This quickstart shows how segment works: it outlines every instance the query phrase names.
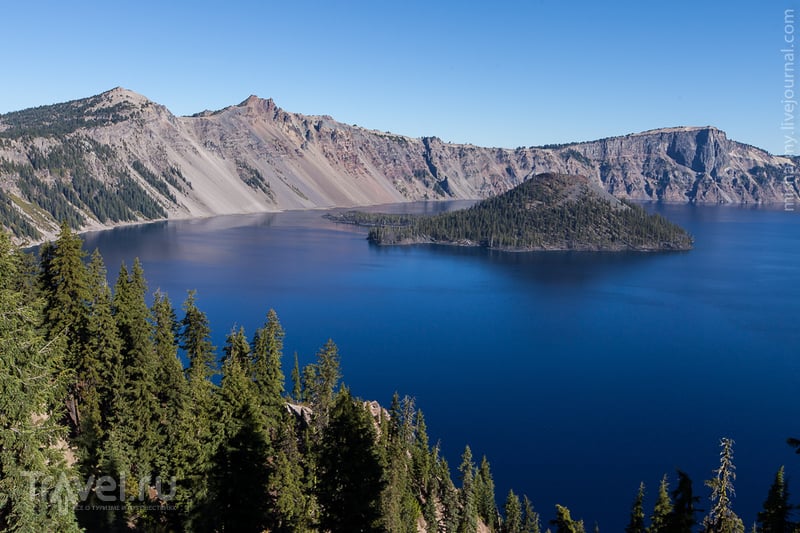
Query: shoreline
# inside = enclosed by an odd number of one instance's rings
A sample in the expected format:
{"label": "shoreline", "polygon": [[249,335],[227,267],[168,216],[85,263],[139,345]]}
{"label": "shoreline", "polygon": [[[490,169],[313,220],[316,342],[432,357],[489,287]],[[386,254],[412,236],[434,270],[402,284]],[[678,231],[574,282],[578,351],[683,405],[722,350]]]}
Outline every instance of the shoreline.
{"label": "shoreline", "polygon": [[[250,211],[181,216],[170,216],[163,218],[147,220],[126,221],[105,225],[100,224],[73,231],[80,235],[96,232],[107,231],[119,228],[174,221],[197,220],[228,216],[253,215],[290,212],[329,211],[340,209],[345,209],[349,210],[403,205],[417,203],[474,202],[478,202],[482,199],[467,198],[463,199],[445,199],[411,200],[404,202],[397,202],[342,206],[318,206],[303,208],[280,209],[259,211]],[[691,206],[699,208],[715,207],[779,211],[785,211],[784,204],[777,202],[766,202],[752,203],[748,202],[732,203],[704,203],[651,200],[628,200],[634,203],[644,206],[662,205],[667,206]],[[39,247],[46,242],[56,240],[57,230],[49,237],[31,241],[21,241],[12,236],[12,242],[22,250],[28,250]],[[582,251],[578,249],[549,248],[533,249],[506,249],[483,247],[490,250],[514,252],[535,251]],[[374,243],[380,246],[418,244],[458,245],[435,241],[426,242],[401,244],[395,243]],[[334,221],[341,224],[360,225],[340,221]],[[640,251],[634,248],[627,251]],[[662,251],[660,248],[651,251]],[[478,243],[473,247],[481,247]],[[370,227],[365,224],[360,227]]]}
{"label": "shoreline", "polygon": [[693,246],[685,247],[633,247],[628,245],[616,246],[576,246],[572,247],[555,245],[551,246],[544,245],[539,247],[501,247],[485,246],[471,240],[459,241],[439,241],[428,238],[420,238],[418,239],[407,239],[391,242],[377,242],[368,239],[371,244],[377,246],[402,246],[425,245],[448,246],[484,249],[488,251],[511,253],[558,252],[618,253],[623,252],[646,253],[675,252],[685,252],[693,250]]}

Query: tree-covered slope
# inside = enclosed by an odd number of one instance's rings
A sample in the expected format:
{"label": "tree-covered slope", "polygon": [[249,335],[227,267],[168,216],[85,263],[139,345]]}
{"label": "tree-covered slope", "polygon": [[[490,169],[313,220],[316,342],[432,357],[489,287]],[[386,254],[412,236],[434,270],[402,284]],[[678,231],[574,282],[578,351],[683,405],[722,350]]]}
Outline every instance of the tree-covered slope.
{"label": "tree-covered slope", "polygon": [[482,201],[467,209],[429,216],[345,214],[343,220],[372,225],[368,239],[378,244],[436,243],[481,246],[496,249],[515,250],[683,250],[691,248],[692,238],[686,231],[658,215],[651,215],[639,206],[614,198],[584,176],[547,173],[538,175],[504,194]]}
{"label": "tree-covered slope", "polygon": [[[552,532],[587,533],[585,523],[564,504],[541,510],[525,496],[509,491],[499,507],[490,463],[466,446],[456,468],[450,467],[438,444],[431,444],[425,418],[412,399],[395,394],[389,408],[357,399],[341,382],[341,353],[330,339],[302,369],[295,353],[290,392],[285,389],[283,328],[274,310],[249,338],[243,328],[233,328],[219,352],[211,343],[211,324],[192,291],[177,312],[166,295],[157,290],[148,306],[146,277],[138,260],[129,269],[123,265],[111,290],[99,252],[87,259],[81,240],[63,223],[58,240],[42,247],[38,259],[13,247],[8,236],[0,231],[0,531],[42,531],[102,533],[232,532],[541,533],[550,525]],[[780,466],[757,517],[740,518],[733,507],[735,472],[732,440],[722,438],[718,469],[710,470],[705,491],[698,493],[688,475],[678,470],[676,479],[664,475],[659,485],[633,487],[628,533],[740,532],[755,518],[755,533],[798,531],[787,480]],[[607,509],[606,513],[623,516],[626,509]],[[560,502],[567,504],[571,494],[556,494]]]}

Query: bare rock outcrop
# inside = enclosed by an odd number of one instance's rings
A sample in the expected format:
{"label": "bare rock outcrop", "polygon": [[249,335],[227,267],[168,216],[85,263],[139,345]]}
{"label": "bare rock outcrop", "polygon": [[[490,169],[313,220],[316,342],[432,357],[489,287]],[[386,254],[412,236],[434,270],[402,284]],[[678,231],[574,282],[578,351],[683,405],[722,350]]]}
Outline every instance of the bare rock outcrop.
{"label": "bare rock outcrop", "polygon": [[34,240],[50,237],[63,217],[83,228],[99,228],[142,220],[325,207],[343,207],[427,199],[481,199],[507,191],[540,172],[588,175],[612,195],[627,199],[706,203],[778,203],[798,192],[795,182],[786,182],[783,176],[795,174],[796,162],[728,139],[724,132],[710,126],[669,128],[574,144],[508,149],[445,143],[433,136],[419,139],[342,124],[327,116],[309,116],[282,110],[271,100],[251,96],[238,105],[179,118],[163,107],[132,91],[118,88],[90,98],[0,115],[0,222],[19,236]]}

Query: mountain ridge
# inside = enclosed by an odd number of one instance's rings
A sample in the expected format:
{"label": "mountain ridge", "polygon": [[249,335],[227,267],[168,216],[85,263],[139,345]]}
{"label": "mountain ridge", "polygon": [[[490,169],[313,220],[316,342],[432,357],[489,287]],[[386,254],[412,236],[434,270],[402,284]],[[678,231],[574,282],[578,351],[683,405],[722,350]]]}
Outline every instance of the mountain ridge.
{"label": "mountain ridge", "polygon": [[61,219],[67,219],[77,229],[99,229],[125,223],[164,218],[179,218],[298,209],[357,206],[429,199],[483,199],[506,191],[543,172],[585,175],[619,199],[703,203],[782,203],[787,194],[798,197],[795,182],[786,190],[782,178],[797,169],[795,160],[727,139],[726,133],[712,126],[663,128],[591,141],[535,147],[485,148],[469,144],[446,143],[437,137],[415,138],[341,123],[326,115],[306,115],[285,111],[272,100],[251,95],[238,104],[189,116],[175,116],[165,107],[133,91],[117,87],[96,96],[0,115],[0,222],[15,233],[17,240],[35,241],[53,236]]}

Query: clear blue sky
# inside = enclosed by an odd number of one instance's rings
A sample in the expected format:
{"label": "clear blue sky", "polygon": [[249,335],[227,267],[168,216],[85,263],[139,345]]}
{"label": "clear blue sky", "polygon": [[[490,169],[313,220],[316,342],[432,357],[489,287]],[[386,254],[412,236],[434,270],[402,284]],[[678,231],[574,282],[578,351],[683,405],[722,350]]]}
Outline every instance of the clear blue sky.
{"label": "clear blue sky", "polygon": [[567,2],[559,0],[502,1],[383,1],[345,2],[294,0],[281,2],[135,1],[74,2],[29,0],[2,4],[0,112],[89,96],[120,85],[140,93],[182,115],[238,103],[251,94],[273,98],[283,109],[309,114],[328,114],[341,121],[412,136],[435,135],[447,141],[511,147],[591,139],[673,125],[714,125],[728,132],[731,138],[783,153],[781,96],[783,91],[783,11],[797,5],[780,1]]}

